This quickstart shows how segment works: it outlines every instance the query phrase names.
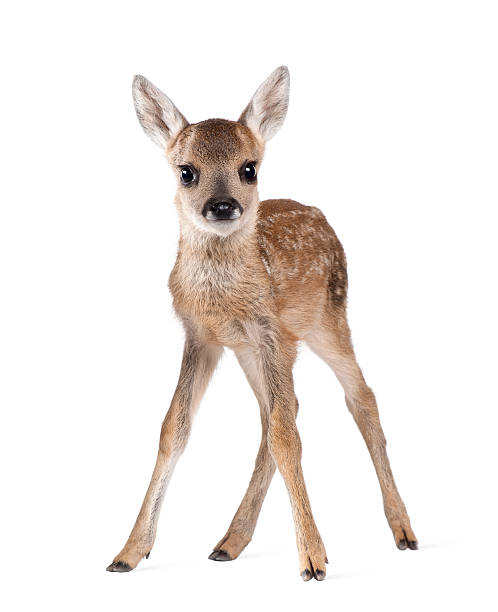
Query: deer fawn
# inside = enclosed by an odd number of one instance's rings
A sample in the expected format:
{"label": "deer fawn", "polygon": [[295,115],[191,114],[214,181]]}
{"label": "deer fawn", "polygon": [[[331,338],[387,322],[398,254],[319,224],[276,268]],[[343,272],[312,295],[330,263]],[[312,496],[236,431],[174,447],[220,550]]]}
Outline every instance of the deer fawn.
{"label": "deer fawn", "polygon": [[300,574],[304,580],[325,578],[327,555],[312,514],[301,466],[301,443],[295,420],[299,404],[294,393],[292,372],[298,341],[304,341],[332,368],[345,391],[346,402],[367,445],[381,486],[385,513],[399,549],[417,549],[417,541],[391,471],[374,394],[367,385],[355,357],[346,316],[347,273],[344,249],[320,210],[287,199],[258,201],[257,178],[266,142],[277,132],[284,120],[288,107],[289,77],[287,67],[280,67],[258,88],[237,122],[214,118],[190,125],[169,98],[142,76],[133,78],[133,95],[137,116],[145,132],[163,150],[179,181],[175,200],[180,222],[179,252],[169,282],[175,309],[185,328],[185,343],[179,381],[161,430],[157,461],[141,510],[126,544],[107,570],[113,572],[130,572],[152,550],[161,503],[178,458],[186,446],[194,415],[225,346],[233,350],[260,405],[262,437],[249,487],[224,537],[217,543],[209,559],[226,562],[235,559],[252,539],[260,509],[277,466],[289,492],[296,532]]}

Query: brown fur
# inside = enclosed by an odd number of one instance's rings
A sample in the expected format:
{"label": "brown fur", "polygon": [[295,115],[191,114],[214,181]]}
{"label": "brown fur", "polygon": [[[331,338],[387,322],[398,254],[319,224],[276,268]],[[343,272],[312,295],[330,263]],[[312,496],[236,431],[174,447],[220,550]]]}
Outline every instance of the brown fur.
{"label": "brown fur", "polygon": [[[305,580],[325,578],[326,552],[313,518],[301,467],[301,444],[295,420],[298,404],[294,393],[292,373],[298,342],[305,341],[334,371],[345,390],[347,404],[367,444],[381,486],[385,512],[399,548],[416,548],[416,540],[389,466],[375,398],[364,379],[354,355],[346,316],[347,276],[345,255],[339,240],[319,210],[290,200],[258,200],[256,184],[243,183],[238,170],[247,161],[261,162],[264,146],[261,136],[246,127],[264,120],[266,133],[276,130],[270,120],[278,102],[274,89],[268,114],[248,120],[252,101],[238,123],[216,119],[185,127],[169,140],[167,156],[176,173],[179,166],[190,164],[199,172],[198,184],[189,187],[179,186],[176,199],[181,232],[177,259],[169,280],[175,309],[184,323],[186,340],[178,387],[162,427],[157,463],[140,513],[125,547],[115,558],[110,571],[126,571],[135,567],[152,549],[161,501],[172,470],[188,439],[192,418],[224,347],[233,349],[259,404],[262,424],[262,438],[249,488],[225,536],[218,542],[210,558],[221,560],[235,559],[250,541],[265,495],[277,466],[288,489],[294,517],[301,575]],[[245,211],[240,218],[221,227],[204,221],[201,214],[203,203],[218,193],[238,199]],[[254,107],[265,108],[264,98],[254,102]],[[154,125],[154,116],[146,126]]]}

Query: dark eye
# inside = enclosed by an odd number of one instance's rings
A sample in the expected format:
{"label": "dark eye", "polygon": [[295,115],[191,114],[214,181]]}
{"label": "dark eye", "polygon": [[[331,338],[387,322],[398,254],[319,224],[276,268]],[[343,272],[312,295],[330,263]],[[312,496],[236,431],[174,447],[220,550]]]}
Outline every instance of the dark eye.
{"label": "dark eye", "polygon": [[194,181],[195,177],[193,170],[188,166],[185,166],[181,168],[181,183],[184,185],[189,185]]}
{"label": "dark eye", "polygon": [[254,181],[256,178],[257,173],[256,170],[256,166],[254,162],[250,162],[246,163],[243,169],[243,174],[246,180],[250,182]]}

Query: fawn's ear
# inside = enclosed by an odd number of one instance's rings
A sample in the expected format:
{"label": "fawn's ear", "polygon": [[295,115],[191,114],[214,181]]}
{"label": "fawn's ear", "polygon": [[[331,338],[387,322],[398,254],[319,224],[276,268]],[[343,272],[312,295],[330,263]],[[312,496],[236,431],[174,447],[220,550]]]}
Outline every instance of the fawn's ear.
{"label": "fawn's ear", "polygon": [[239,121],[248,127],[265,142],[272,138],[281,126],[285,118],[287,112],[289,96],[289,88],[290,80],[288,68],[285,66],[280,66],[262,83],[253,96],[240,117]]}
{"label": "fawn's ear", "polygon": [[159,146],[163,149],[166,149],[167,143],[179,133],[182,129],[188,125],[187,121],[169,98],[144,77],[140,75],[136,75],[133,80],[133,98],[138,119],[147,135]]}

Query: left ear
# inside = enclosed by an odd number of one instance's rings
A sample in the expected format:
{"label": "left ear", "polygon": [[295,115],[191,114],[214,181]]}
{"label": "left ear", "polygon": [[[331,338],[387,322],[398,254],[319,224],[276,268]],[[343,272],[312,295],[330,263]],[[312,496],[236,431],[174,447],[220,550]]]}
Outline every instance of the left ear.
{"label": "left ear", "polygon": [[287,112],[289,96],[289,86],[290,80],[288,68],[285,66],[280,66],[271,74],[257,90],[240,117],[239,122],[245,125],[265,142],[271,139],[276,133],[283,123]]}
{"label": "left ear", "polygon": [[136,75],[133,80],[132,90],[136,113],[140,123],[146,134],[159,146],[164,150],[167,146],[169,141],[176,136],[188,125],[187,121],[169,98],[160,90],[144,77],[140,75]]}

